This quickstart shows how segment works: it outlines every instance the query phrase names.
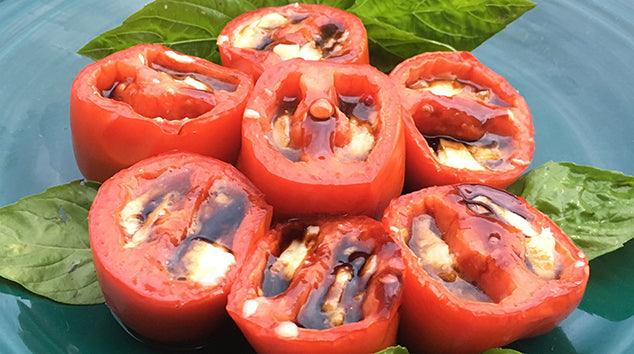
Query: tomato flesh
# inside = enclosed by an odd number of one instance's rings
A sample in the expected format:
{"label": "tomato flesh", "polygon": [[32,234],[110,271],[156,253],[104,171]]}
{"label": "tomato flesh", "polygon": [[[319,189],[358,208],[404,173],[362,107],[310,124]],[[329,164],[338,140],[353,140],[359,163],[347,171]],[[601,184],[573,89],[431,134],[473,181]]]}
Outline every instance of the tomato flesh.
{"label": "tomato flesh", "polygon": [[282,61],[294,58],[302,58],[306,60],[322,60],[343,63],[369,63],[367,37],[364,26],[356,16],[342,10],[323,5],[303,4],[293,4],[288,6],[263,8],[243,14],[237,17],[227,24],[219,36],[217,42],[223,65],[239,69],[248,74],[255,80],[268,68]]}
{"label": "tomato flesh", "polygon": [[530,164],[534,149],[534,134],[530,112],[525,101],[505,79],[482,64],[468,52],[435,52],[422,54],[409,59],[398,65],[389,76],[399,88],[408,115],[405,119],[407,147],[407,169],[406,186],[412,191],[426,186],[468,182],[504,187],[513,182]]}
{"label": "tomato flesh", "polygon": [[550,330],[566,317],[579,303],[583,295],[589,274],[588,262],[585,256],[563,232],[550,219],[522,200],[503,191],[481,185],[462,184],[428,188],[395,199],[386,210],[383,219],[384,226],[390,230],[392,238],[401,246],[406,264],[401,328],[404,338],[413,349],[442,353],[477,353],[493,347],[499,347],[521,338],[542,334]]}
{"label": "tomato flesh", "polygon": [[224,68],[201,59],[178,53],[159,45],[138,45],[111,55],[84,68],[76,77],[71,88],[71,124],[73,143],[77,163],[83,175],[92,180],[103,181],[121,169],[129,166],[145,158],[175,149],[209,155],[230,162],[235,162],[240,146],[240,123],[247,97],[252,87],[251,80],[245,75],[235,70]]}
{"label": "tomato flesh", "polygon": [[246,108],[243,123],[243,143],[238,166],[265,194],[280,216],[342,213],[378,215],[391,198],[401,194],[404,171],[404,141],[400,117],[401,109],[391,84],[382,73],[368,66],[338,64],[323,62],[311,62],[295,59],[270,69],[260,78]]}
{"label": "tomato flesh", "polygon": [[107,304],[121,321],[139,335],[156,341],[186,343],[200,341],[224,320],[224,306],[234,275],[248,253],[251,238],[264,233],[270,221],[271,209],[264,202],[260,193],[231,166],[211,158],[186,153],[174,153],[147,159],[117,174],[102,185],[89,213],[89,232],[96,270]]}
{"label": "tomato flesh", "polygon": [[360,353],[375,352],[395,342],[401,287],[402,264],[398,247],[387,238],[381,224],[365,216],[328,219],[296,220],[280,224],[259,240],[257,250],[242,270],[231,292],[227,309],[256,351],[264,353],[288,353],[305,352]]}

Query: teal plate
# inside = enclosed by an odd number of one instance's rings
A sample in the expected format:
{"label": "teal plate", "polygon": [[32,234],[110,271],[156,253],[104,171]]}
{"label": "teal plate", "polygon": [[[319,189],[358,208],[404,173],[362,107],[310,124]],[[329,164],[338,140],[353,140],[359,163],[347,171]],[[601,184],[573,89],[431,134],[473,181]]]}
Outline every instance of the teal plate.
{"label": "teal plate", "polygon": [[[550,160],[577,162],[634,174],[634,109],[632,105],[634,90],[634,2],[630,0],[538,1],[538,6],[476,50],[475,54],[485,63],[506,77],[526,98],[532,110],[536,129],[536,153],[533,167]],[[76,54],[76,50],[96,35],[116,25],[143,5],[143,0],[126,1],[0,0],[0,185],[0,206],[12,202],[21,197],[80,177],[73,157],[68,120],[69,88],[74,76],[89,60]],[[16,284],[0,280],[0,353],[86,353],[153,352],[166,350],[136,341],[113,318],[106,306],[70,306],[58,304],[27,292]],[[591,262],[591,275],[586,294],[578,309],[558,327],[546,335],[513,343],[512,347],[527,353],[634,353],[634,242],[625,247]],[[208,351],[244,352],[250,349],[236,329],[230,325],[215,336]]]}

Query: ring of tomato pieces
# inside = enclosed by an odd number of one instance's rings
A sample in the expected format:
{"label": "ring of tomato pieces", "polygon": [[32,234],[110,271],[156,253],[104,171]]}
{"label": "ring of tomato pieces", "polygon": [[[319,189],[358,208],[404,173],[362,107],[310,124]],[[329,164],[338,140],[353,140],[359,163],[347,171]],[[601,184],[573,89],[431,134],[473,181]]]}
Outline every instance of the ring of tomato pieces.
{"label": "ring of tomato pieces", "polygon": [[[240,146],[240,132],[241,116],[252,86],[250,78],[236,70],[225,68],[202,59],[182,54],[157,44],[146,44],[132,47],[115,53],[85,67],[76,77],[71,88],[70,107],[70,119],[74,151],[79,168],[83,175],[90,180],[103,181],[118,171],[146,158],[175,149],[207,155],[229,162],[235,162]],[[187,84],[193,82],[194,87]]]}
{"label": "ring of tomato pieces", "polygon": [[[398,323],[403,265],[398,246],[390,240],[380,223],[365,216],[293,220],[279,224],[268,233],[255,241],[256,249],[243,267],[232,288],[226,309],[258,353],[369,353],[376,352],[395,343]],[[307,235],[303,236],[308,248],[306,256],[298,259],[298,268],[294,271],[285,288],[267,296],[265,272],[276,268],[277,262],[271,262],[272,257],[278,260],[282,259],[284,250],[294,240],[301,240],[302,234],[312,232],[310,228],[317,228],[311,241],[306,241]],[[337,269],[350,266],[353,273],[347,289],[333,297],[346,312],[346,320],[341,325],[317,329],[312,326],[324,317],[324,305],[331,296],[330,291],[336,287]],[[362,289],[352,288],[355,281],[364,282]],[[356,311],[358,318],[349,321],[350,311]],[[362,293],[361,299],[354,300],[358,290]]]}
{"label": "ring of tomato pieces", "polygon": [[[470,52],[431,52],[418,55],[404,61],[391,72],[390,77],[399,89],[407,113],[404,119],[407,147],[407,164],[406,187],[410,191],[429,186],[459,183],[479,183],[502,188],[507,186],[517,179],[529,165],[532,160],[534,149],[534,131],[530,111],[525,100],[503,77],[481,63]],[[473,170],[441,164],[424,136],[450,136],[459,140],[472,142],[482,138],[484,133],[493,133],[511,140],[510,152],[499,161],[505,165],[498,169]],[[453,96],[412,89],[412,85],[421,80],[449,80],[463,83],[475,89],[480,89],[488,95],[495,97],[495,100],[484,102],[458,94]]]}
{"label": "ring of tomato pieces", "polygon": [[[264,201],[262,194],[241,174],[231,165],[202,155],[183,153],[171,153],[147,159],[119,172],[101,186],[89,212],[89,234],[96,272],[107,304],[115,315],[129,328],[141,336],[155,341],[175,343],[195,343],[201,341],[227,317],[224,308],[227,295],[236,273],[249,253],[251,239],[262,237],[269,226],[272,210]],[[189,278],[179,279],[174,270],[178,271],[184,256],[176,259],[178,252],[187,252],[194,241],[209,244],[201,238],[209,240],[218,237],[215,244],[228,248],[236,261],[215,282],[202,284]],[[151,197],[141,208],[146,215],[138,220],[150,225],[147,239],[135,243],[126,232],[130,219],[124,216],[129,205],[149,193]],[[223,187],[229,197],[243,198],[243,204],[229,204],[224,210],[222,204],[212,204],[212,188],[217,185]],[[203,234],[204,230],[220,230],[231,222],[234,228],[224,234]],[[155,196],[166,197],[175,192],[174,197],[165,203]],[[194,225],[198,225],[201,235],[191,235]],[[223,212],[221,219],[212,219]],[[243,217],[231,221],[231,216]],[[149,205],[154,205],[154,210],[147,209]]]}
{"label": "ring of tomato pieces", "polygon": [[[401,117],[402,109],[389,79],[379,71],[367,65],[340,64],[324,62],[312,62],[295,59],[276,66],[266,71],[258,81],[250,98],[244,115],[242,148],[237,166],[266,195],[268,203],[273,205],[276,215],[351,214],[379,215],[390,200],[400,194],[403,184],[405,164],[405,149]],[[335,146],[338,142],[352,139],[351,134],[353,115],[344,114],[340,97],[366,97],[373,110],[372,147],[365,159],[345,161],[337,157],[335,152],[348,151]],[[296,143],[300,155],[296,161],[288,158],[274,142],[272,125],[288,97],[296,98],[294,111],[290,113],[291,125],[287,131],[291,146]],[[312,115],[316,107],[325,112],[326,119],[316,120]],[[364,109],[370,106],[359,103]],[[360,125],[368,123],[359,119]]]}
{"label": "ring of tomato pieces", "polygon": [[342,42],[341,55],[334,56],[323,59],[330,62],[369,64],[368,44],[366,31],[360,19],[352,14],[337,8],[323,5],[295,3],[287,6],[262,8],[245,13],[235,18],[226,25],[218,37],[217,43],[223,65],[240,70],[248,74],[256,81],[266,69],[284,61],[281,57],[274,53],[269,43],[263,48],[247,48],[235,47],[234,42],[241,29],[268,14],[279,14],[287,18],[288,22],[274,29],[270,39],[273,44],[294,44],[303,45],[318,38],[324,40],[335,31],[336,36],[346,35]]}
{"label": "ring of tomato pieces", "polygon": [[[474,185],[450,185],[428,188],[396,198],[385,211],[383,223],[391,236],[401,247],[405,264],[401,328],[403,336],[412,349],[437,353],[478,353],[488,349],[505,345],[518,339],[542,334],[548,332],[574,310],[582,298],[589,276],[588,262],[585,256],[554,222],[522,199],[490,187]],[[483,189],[487,193],[501,195],[530,220],[532,227],[549,228],[555,239],[555,250],[559,265],[558,275],[553,278],[542,278],[525,264],[529,258],[522,242],[524,236],[520,230],[501,221],[492,215],[477,215],[468,208],[466,200],[460,193],[460,189],[470,191]],[[456,259],[459,275],[477,286],[491,298],[489,302],[465,298],[464,292],[459,294],[449,290],[447,282],[433,276],[423,268],[424,258],[420,258],[411,247],[414,218],[424,214],[432,215],[444,241]]]}

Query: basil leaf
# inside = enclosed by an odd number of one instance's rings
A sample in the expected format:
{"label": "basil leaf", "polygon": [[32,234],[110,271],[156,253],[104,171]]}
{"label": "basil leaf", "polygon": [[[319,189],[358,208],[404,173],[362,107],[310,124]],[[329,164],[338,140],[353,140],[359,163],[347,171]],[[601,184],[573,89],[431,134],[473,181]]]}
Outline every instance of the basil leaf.
{"label": "basil leaf", "polygon": [[383,70],[388,70],[402,60],[426,51],[450,50],[472,50],[536,5],[528,0],[430,0],[422,1],[400,0],[361,0],[348,10],[361,18],[367,29],[372,63]]}
{"label": "basil leaf", "polygon": [[353,5],[355,1],[353,0],[306,0],[302,1],[292,0],[247,0],[252,4],[258,8],[263,7],[280,6],[294,3],[298,3],[321,4],[339,8],[346,9]]}
{"label": "basil leaf", "polygon": [[[535,5],[528,0],[429,0],[425,1],[391,0],[311,0],[303,2],[318,3],[346,9],[359,16],[367,28],[372,64],[387,72],[404,59],[426,51],[449,50],[472,50]],[[215,39],[226,23],[239,14],[260,7],[286,5],[293,0],[156,0],[125,20],[122,25],[100,35],[79,50],[79,54],[99,59],[119,50],[141,43],[161,43],[181,52],[219,62]]]}
{"label": "basil leaf", "polygon": [[493,348],[481,353],[484,354],[523,354],[520,352],[512,349],[504,348]]}
{"label": "basil leaf", "polygon": [[24,198],[13,204],[0,208],[0,276],[20,284],[30,291],[62,303],[73,304],[96,304],[104,301],[95,273],[88,236],[87,215],[98,188],[96,183],[77,181],[51,188],[42,193]]}
{"label": "basil leaf", "polygon": [[239,14],[255,9],[254,5],[247,1],[241,0],[158,0],[150,3],[124,21],[122,25],[106,32],[95,38],[77,52],[96,60],[123,49],[142,43],[160,43],[180,52],[218,62],[219,58],[216,48],[216,38],[226,23]]}
{"label": "basil leaf", "polygon": [[619,172],[603,170],[587,166],[580,166],[573,163],[561,163],[549,162],[525,175],[509,187],[509,191],[524,198],[538,209],[546,214],[563,229],[566,233],[585,253],[590,260],[619,248],[626,242],[634,237],[634,177],[625,175]]}
{"label": "basil leaf", "polygon": [[388,347],[380,351],[375,353],[376,354],[409,354],[409,352],[405,347],[399,346],[390,346],[392,347]]}

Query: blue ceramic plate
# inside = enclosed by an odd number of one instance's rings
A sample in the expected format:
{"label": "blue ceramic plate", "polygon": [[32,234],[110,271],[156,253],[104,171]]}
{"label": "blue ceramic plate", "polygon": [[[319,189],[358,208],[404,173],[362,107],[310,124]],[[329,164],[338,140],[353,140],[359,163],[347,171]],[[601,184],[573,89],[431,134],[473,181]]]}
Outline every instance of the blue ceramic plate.
{"label": "blue ceramic plate", "polygon": [[[632,97],[634,92],[634,2],[630,0],[538,0],[538,6],[476,50],[475,54],[486,64],[507,78],[526,98],[532,110],[536,129],[535,167],[549,160],[577,162],[634,174],[634,111]],[[80,177],[72,152],[69,127],[69,88],[75,74],[90,61],[76,54],[77,49],[101,32],[116,25],[143,5],[143,0],[95,1],[0,0],[0,188],[0,206],[22,197]],[[58,304],[27,292],[16,284],[0,280],[0,353],[84,353],[153,352],[158,348],[136,341],[119,326],[104,305],[88,306],[70,306]],[[634,242],[625,247],[591,262],[591,276],[586,294],[579,308],[557,328],[543,336],[514,343],[512,347],[528,353],[634,353]],[[212,340],[216,343],[211,349],[238,352],[249,351],[248,346],[235,328],[228,328]]]}

